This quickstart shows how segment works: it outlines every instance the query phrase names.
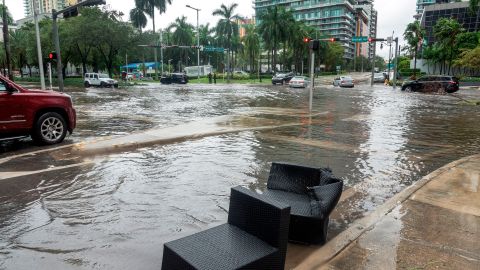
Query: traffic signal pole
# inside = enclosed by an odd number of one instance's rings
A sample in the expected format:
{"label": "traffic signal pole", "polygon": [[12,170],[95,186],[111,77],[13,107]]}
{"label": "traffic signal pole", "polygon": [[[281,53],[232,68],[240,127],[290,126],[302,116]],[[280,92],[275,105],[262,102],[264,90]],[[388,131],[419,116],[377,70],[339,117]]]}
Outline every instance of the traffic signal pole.
{"label": "traffic signal pole", "polygon": [[44,74],[43,59],[41,44],[39,26],[38,20],[38,16],[37,1],[33,0],[34,18],[35,30],[36,34],[37,50],[38,59],[40,76],[41,87],[42,91],[46,89],[45,82]]}
{"label": "traffic signal pole", "polygon": [[310,66],[310,75],[311,81],[310,85],[309,102],[309,111],[312,112],[313,100],[314,81],[314,77],[315,59],[315,51],[311,49],[310,50],[311,61]]}
{"label": "traffic signal pole", "polygon": [[395,43],[395,56],[394,67],[393,84],[393,89],[395,90],[397,86],[397,81],[398,63],[398,56],[399,50],[398,41],[398,37],[394,39]]}
{"label": "traffic signal pole", "polygon": [[57,19],[58,19],[58,15],[77,10],[80,7],[88,6],[105,5],[107,0],[85,0],[75,5],[71,6],[59,11],[52,9],[52,29],[53,37],[57,58],[57,73],[59,92],[64,92],[64,85],[62,69],[62,61],[59,37]]}
{"label": "traffic signal pole", "polygon": [[57,58],[57,76],[58,82],[59,92],[64,92],[64,85],[62,67],[62,61],[59,37],[57,20],[58,14],[54,8],[52,11],[52,26],[53,38],[55,43],[55,47]]}

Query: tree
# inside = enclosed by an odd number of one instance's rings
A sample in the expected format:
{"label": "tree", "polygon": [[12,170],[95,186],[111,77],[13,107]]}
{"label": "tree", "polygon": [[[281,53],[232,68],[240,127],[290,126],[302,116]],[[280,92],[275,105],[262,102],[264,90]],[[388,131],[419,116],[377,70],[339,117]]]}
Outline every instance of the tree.
{"label": "tree", "polygon": [[11,56],[9,40],[9,31],[8,27],[13,21],[12,17],[8,10],[8,8],[5,4],[5,0],[3,0],[3,5],[0,5],[0,10],[2,19],[3,29],[4,44],[6,65],[8,70],[8,77],[12,80],[14,79],[12,73]]}
{"label": "tree", "polygon": [[[153,34],[155,35],[156,31],[155,20],[155,9],[159,9],[161,15],[163,13],[166,11],[167,4],[171,4],[172,0],[135,0],[135,4],[136,8],[137,8],[144,11],[148,16],[152,18],[153,26]],[[156,62],[155,64],[155,70],[156,78],[158,81],[158,67]],[[155,59],[157,54],[156,55],[157,50],[158,49],[154,48],[155,55]],[[157,59],[154,60],[157,61]]]}
{"label": "tree", "polygon": [[[216,31],[218,36],[222,36],[226,37],[226,45],[229,50],[228,54],[233,54],[232,49],[232,41],[234,36],[238,36],[238,25],[234,21],[241,17],[235,13],[235,9],[239,6],[236,2],[227,7],[223,3],[220,8],[213,11],[212,15],[221,17],[217,24]],[[231,62],[227,69],[227,78],[230,78]]]}
{"label": "tree", "polygon": [[421,26],[419,21],[414,21],[416,22],[410,23],[408,24],[406,29],[404,33],[404,37],[412,51],[413,51],[414,57],[414,72],[413,76],[416,77],[416,69],[417,59],[418,47],[421,40],[423,40],[423,39],[425,35],[425,31]]}
{"label": "tree", "polygon": [[467,50],[463,52],[460,56],[460,58],[454,63],[458,66],[469,68],[473,70],[480,70],[480,46],[477,46],[475,49]]}
{"label": "tree", "polygon": [[280,14],[278,6],[274,6],[269,8],[264,12],[259,15],[259,19],[261,22],[259,26],[259,30],[266,45],[268,49],[272,50],[272,63],[273,71],[275,71],[277,62],[276,63],[276,58],[278,47],[278,43],[282,36],[281,29],[282,27],[280,19]]}
{"label": "tree", "polygon": [[[245,51],[249,62],[250,68],[250,72],[253,73],[256,61],[254,60],[259,57],[260,49],[260,38],[256,30],[255,26],[251,25],[246,28],[246,34],[243,38],[242,41],[244,44]],[[261,67],[256,67],[259,68]]]}
{"label": "tree", "polygon": [[141,8],[138,7],[134,7],[130,12],[130,20],[133,26],[139,30],[141,33],[142,31],[142,29],[146,27],[147,23],[147,18],[144,12]]}
{"label": "tree", "polygon": [[[172,35],[172,42],[178,45],[189,46],[193,44],[194,37],[194,33],[193,31],[194,27],[186,21],[187,17],[183,16],[179,18],[176,18],[174,22],[168,27],[168,32],[173,30]],[[189,50],[182,49],[180,56],[180,63],[186,63],[189,57]],[[181,70],[181,66],[178,66],[179,70]]]}
{"label": "tree", "polygon": [[445,60],[448,60],[449,64],[448,73],[450,74],[451,67],[452,65],[457,43],[458,35],[465,31],[457,20],[448,18],[440,18],[434,27],[434,34],[438,42],[445,51],[448,52]]}

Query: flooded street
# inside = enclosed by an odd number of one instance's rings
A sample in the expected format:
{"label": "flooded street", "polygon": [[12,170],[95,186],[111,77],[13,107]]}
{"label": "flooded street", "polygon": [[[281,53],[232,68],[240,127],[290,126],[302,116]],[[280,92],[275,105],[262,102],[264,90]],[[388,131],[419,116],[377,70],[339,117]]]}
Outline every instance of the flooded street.
{"label": "flooded street", "polygon": [[[454,97],[403,92],[380,86],[360,85],[350,90],[327,86],[316,89],[312,115],[308,113],[308,91],[279,86],[215,85],[161,86],[156,84],[118,90],[94,88],[70,90],[78,115],[77,129],[66,141],[64,146],[49,148],[34,147],[27,141],[14,145],[7,143],[0,147],[0,206],[0,269],[157,269],[161,267],[163,243],[224,223],[227,217],[230,188],[239,185],[261,192],[265,189],[271,161],[279,161],[331,168],[335,175],[345,180],[346,190],[333,217],[329,238],[335,236],[353,221],[365,215],[408,186],[439,167],[462,157],[478,153],[480,145],[480,106],[469,105]],[[150,135],[163,131],[172,137],[153,138],[150,143],[108,152],[86,152],[99,139],[141,133],[151,129]],[[480,91],[462,90],[455,94],[466,99],[480,100]],[[175,138],[170,131],[183,124]],[[74,149],[67,144],[88,142]],[[204,128],[210,122],[221,127]]]}

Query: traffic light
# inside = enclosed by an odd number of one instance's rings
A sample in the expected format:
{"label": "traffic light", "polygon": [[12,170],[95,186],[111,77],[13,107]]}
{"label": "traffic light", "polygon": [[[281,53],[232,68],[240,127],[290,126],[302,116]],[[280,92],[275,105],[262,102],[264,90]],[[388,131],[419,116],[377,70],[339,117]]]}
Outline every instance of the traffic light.
{"label": "traffic light", "polygon": [[66,19],[71,17],[75,17],[78,16],[79,13],[78,8],[72,8],[74,9],[69,9],[65,12],[63,14],[63,18]]}
{"label": "traffic light", "polygon": [[312,39],[308,37],[304,37],[306,38],[303,38],[303,42],[305,43],[309,43]]}
{"label": "traffic light", "polygon": [[369,43],[375,42],[379,42],[386,41],[386,39],[380,38],[375,38],[369,37],[368,40]]}
{"label": "traffic light", "polygon": [[333,37],[329,39],[331,43],[332,42],[340,41],[340,38],[333,38]]}
{"label": "traffic light", "polygon": [[319,44],[320,44],[319,40],[310,40],[309,43],[309,49],[314,50],[312,51],[316,51],[319,50],[320,46]]}
{"label": "traffic light", "polygon": [[370,37],[368,39],[369,44],[370,43],[375,42],[375,39]]}
{"label": "traffic light", "polygon": [[48,55],[49,62],[50,61],[52,61],[57,60],[57,56],[56,52],[50,52]]}

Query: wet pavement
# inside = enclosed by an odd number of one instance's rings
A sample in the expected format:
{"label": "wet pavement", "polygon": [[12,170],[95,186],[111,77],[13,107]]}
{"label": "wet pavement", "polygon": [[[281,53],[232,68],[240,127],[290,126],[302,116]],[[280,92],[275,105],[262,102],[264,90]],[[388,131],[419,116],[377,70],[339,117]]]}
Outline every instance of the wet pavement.
{"label": "wet pavement", "polygon": [[[453,97],[400,92],[381,86],[360,86],[353,89],[341,89],[328,86],[318,88],[315,94],[313,114],[308,114],[307,90],[293,90],[285,87],[234,85],[228,87],[203,85],[171,86],[150,85],[118,90],[95,88],[71,91],[78,114],[78,128],[63,146],[44,148],[33,147],[29,142],[2,145],[0,159],[0,269],[152,269],[161,266],[163,243],[224,223],[227,215],[229,189],[239,184],[260,192],[266,188],[269,165],[273,160],[332,168],[335,174],[345,180],[347,188],[337,210],[332,215],[330,239],[405,188],[434,170],[456,159],[477,153],[480,145],[479,107],[466,104]],[[466,90],[457,94],[465,99],[480,100],[480,91]],[[144,140],[147,134],[148,143],[140,144],[136,140]]]}
{"label": "wet pavement", "polygon": [[[361,236],[346,245],[339,245],[345,249],[334,257],[326,264],[322,264],[319,259],[312,256],[296,268],[301,269],[470,269],[475,270],[480,268],[480,246],[478,242],[480,238],[480,155],[475,155],[451,163],[429,175],[420,181],[417,190],[406,190],[401,193],[409,193],[398,205],[389,202],[390,207],[388,212],[378,218],[373,217],[373,225],[364,231]],[[341,235],[331,241],[336,242],[345,236]],[[322,249],[333,244],[330,243]]]}

